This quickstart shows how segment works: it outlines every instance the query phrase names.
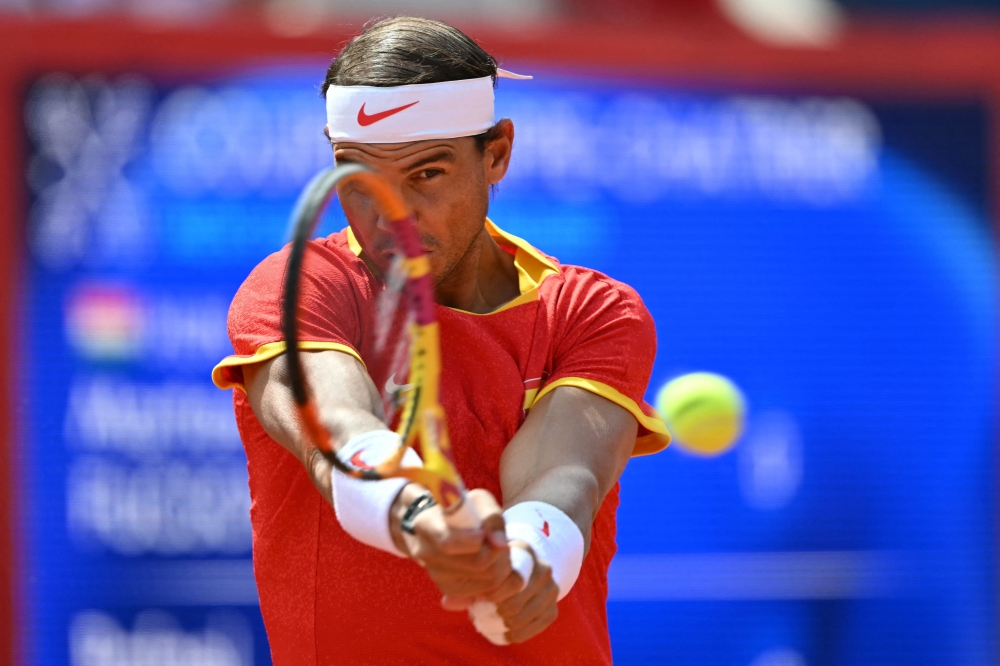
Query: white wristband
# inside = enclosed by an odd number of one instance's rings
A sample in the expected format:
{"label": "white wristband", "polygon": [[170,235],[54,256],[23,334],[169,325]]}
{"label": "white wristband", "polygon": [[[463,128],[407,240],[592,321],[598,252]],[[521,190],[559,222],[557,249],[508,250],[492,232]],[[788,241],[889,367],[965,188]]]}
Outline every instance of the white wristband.
{"label": "white wristband", "polygon": [[[469,615],[476,629],[494,645],[508,645],[506,638],[507,628],[504,619],[498,615],[496,606],[493,602],[485,601],[476,601],[468,608]],[[527,584],[534,569],[534,556],[523,547],[510,547],[510,557],[512,569],[518,573],[522,580],[522,590]]]}
{"label": "white wristband", "polygon": [[[345,531],[360,542],[401,557],[408,556],[398,550],[393,541],[389,525],[389,514],[396,497],[408,481],[404,479],[386,479],[378,481],[363,481],[334,470],[332,476],[334,507],[338,520]],[[353,437],[338,452],[338,457],[354,467],[373,466],[389,457],[399,447],[399,436],[394,432],[387,430],[375,430]],[[422,466],[422,460],[414,450],[408,448],[402,459],[402,466]]]}
{"label": "white wristband", "polygon": [[553,578],[559,590],[558,599],[564,598],[575,583],[582,567],[584,551],[584,539],[579,527],[562,510],[545,502],[528,501],[516,504],[504,512],[508,541],[519,540],[531,546],[536,558],[547,563],[551,567]]}
{"label": "white wristband", "polygon": [[[521,547],[511,547],[511,567],[519,573],[525,586],[532,575],[536,558],[546,563],[551,567],[553,578],[558,588],[558,600],[564,598],[577,580],[582,566],[584,545],[583,536],[577,525],[559,508],[543,502],[530,501],[517,504],[504,512],[507,541],[521,541],[527,543],[534,553],[534,557]],[[469,614],[477,630],[494,645],[506,645],[507,626],[492,602],[476,601],[469,607]]]}

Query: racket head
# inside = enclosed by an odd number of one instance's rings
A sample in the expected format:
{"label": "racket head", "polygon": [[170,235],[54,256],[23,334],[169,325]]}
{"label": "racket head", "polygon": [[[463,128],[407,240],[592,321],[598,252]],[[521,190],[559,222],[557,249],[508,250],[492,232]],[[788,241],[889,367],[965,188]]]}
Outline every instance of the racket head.
{"label": "racket head", "polygon": [[[440,344],[430,265],[414,223],[402,199],[385,181],[363,165],[346,163],[318,173],[302,192],[290,221],[291,246],[286,267],[282,307],[282,323],[289,373],[289,384],[305,435],[338,471],[360,479],[405,478],[426,486],[446,512],[453,512],[462,506],[466,491],[453,459],[444,412],[439,402],[439,384],[441,367]],[[396,420],[395,430],[400,436],[400,447],[387,459],[371,468],[357,468],[337,457],[335,441],[321,421],[302,361],[300,314],[303,270],[310,242],[324,213],[339,188],[351,183],[361,186],[373,200],[376,209],[388,222],[394,248],[393,264],[379,276],[382,288],[376,307],[375,347],[378,353],[389,355],[389,378],[399,390],[389,392],[389,383],[380,389],[389,426]],[[401,460],[407,448],[419,445],[424,467],[401,467]],[[394,383],[405,367],[405,381]]]}

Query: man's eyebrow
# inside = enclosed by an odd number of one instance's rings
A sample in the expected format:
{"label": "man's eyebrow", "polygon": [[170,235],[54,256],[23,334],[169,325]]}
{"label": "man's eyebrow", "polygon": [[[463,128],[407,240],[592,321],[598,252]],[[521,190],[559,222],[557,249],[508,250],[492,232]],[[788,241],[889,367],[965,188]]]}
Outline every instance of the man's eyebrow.
{"label": "man's eyebrow", "polygon": [[449,150],[443,150],[421,159],[403,168],[402,171],[410,171],[434,162],[449,162],[453,163],[457,161],[453,152]]}

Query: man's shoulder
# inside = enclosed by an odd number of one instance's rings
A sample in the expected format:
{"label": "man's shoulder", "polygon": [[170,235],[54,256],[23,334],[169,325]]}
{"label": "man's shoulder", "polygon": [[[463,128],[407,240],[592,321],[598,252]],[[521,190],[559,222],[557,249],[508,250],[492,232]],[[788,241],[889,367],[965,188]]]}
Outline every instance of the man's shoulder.
{"label": "man's shoulder", "polygon": [[[369,291],[365,286],[367,271],[362,260],[352,251],[345,232],[341,231],[326,237],[311,241],[303,265],[302,299],[306,302],[334,304],[364,302]],[[280,334],[282,292],[290,245],[285,247],[263,259],[251,272],[236,292],[229,309],[229,328],[231,339],[240,331],[266,332],[272,337]]]}
{"label": "man's shoulder", "polygon": [[615,304],[628,308],[639,308],[646,310],[641,298],[635,289],[626,283],[611,277],[595,269],[569,264],[561,264],[557,275],[550,276],[541,286],[538,298],[548,305],[563,309],[573,310]]}
{"label": "man's shoulder", "polygon": [[[351,247],[345,230],[310,241],[303,271],[315,279],[332,279],[340,283],[345,278],[352,282],[362,278],[365,270],[363,262]],[[281,289],[283,282],[291,245],[287,244],[279,250],[267,256],[255,266],[242,285],[239,290],[243,296],[260,292],[269,297]]]}

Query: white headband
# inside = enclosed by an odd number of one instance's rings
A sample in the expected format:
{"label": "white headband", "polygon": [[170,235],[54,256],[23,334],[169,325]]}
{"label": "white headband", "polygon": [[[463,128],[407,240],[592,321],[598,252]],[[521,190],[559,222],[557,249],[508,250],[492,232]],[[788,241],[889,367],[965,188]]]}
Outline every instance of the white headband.
{"label": "white headband", "polygon": [[[436,83],[408,85],[393,87],[347,86],[329,86],[326,95],[327,124],[330,138],[333,142],[391,143],[471,136],[484,132],[494,125],[494,94],[492,77]],[[498,69],[496,74],[501,78],[524,79],[533,78]]]}

